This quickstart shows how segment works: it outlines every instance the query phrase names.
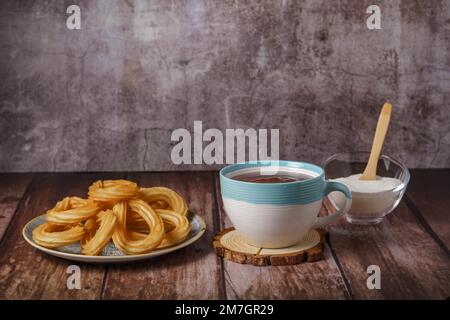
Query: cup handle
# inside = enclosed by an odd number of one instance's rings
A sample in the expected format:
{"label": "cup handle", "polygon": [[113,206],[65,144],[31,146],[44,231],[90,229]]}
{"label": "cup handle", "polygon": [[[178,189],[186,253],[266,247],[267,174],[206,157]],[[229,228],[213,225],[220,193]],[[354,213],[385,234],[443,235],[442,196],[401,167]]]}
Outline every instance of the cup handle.
{"label": "cup handle", "polygon": [[324,197],[333,191],[337,191],[342,192],[345,196],[345,203],[343,207],[339,209],[337,213],[333,215],[321,217],[317,217],[317,219],[313,227],[314,228],[319,228],[324,226],[335,221],[340,217],[348,212],[351,206],[352,202],[352,196],[351,192],[347,186],[342,183],[334,181],[326,181],[326,185],[323,194]]}

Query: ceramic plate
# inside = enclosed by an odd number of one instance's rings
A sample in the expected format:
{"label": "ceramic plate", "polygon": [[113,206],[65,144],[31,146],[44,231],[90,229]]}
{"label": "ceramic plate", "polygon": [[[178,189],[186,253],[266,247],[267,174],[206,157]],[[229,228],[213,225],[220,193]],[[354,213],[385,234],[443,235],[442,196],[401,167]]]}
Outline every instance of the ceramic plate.
{"label": "ceramic plate", "polygon": [[178,250],[187,246],[193,243],[197,240],[204,234],[206,227],[205,223],[202,217],[193,213],[189,213],[188,219],[189,218],[191,226],[191,230],[187,239],[178,245],[162,249],[158,249],[146,254],[136,255],[125,255],[116,248],[112,242],[107,244],[99,256],[87,256],[81,254],[81,248],[79,243],[72,244],[67,246],[55,249],[49,249],[41,246],[34,242],[32,238],[32,231],[38,226],[45,223],[45,215],[38,216],[27,223],[23,229],[23,236],[28,243],[37,249],[51,255],[70,260],[91,263],[113,263],[137,261],[152,258]]}

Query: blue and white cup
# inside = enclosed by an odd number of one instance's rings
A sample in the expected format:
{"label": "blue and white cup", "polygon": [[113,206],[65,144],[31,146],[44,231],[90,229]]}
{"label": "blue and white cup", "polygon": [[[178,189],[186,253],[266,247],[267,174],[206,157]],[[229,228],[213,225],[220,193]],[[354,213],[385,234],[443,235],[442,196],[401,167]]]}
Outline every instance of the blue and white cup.
{"label": "blue and white cup", "polygon": [[[320,167],[309,163],[292,161],[280,161],[258,161],[234,164],[227,166],[220,171],[221,192],[225,210],[235,228],[244,238],[248,244],[258,247],[267,248],[282,248],[297,244],[312,229],[322,227],[336,220],[348,212],[351,205],[351,192],[344,184],[332,181],[326,181],[324,177],[324,170]],[[287,172],[291,174],[303,176],[303,180],[281,183],[263,183],[240,181],[232,178],[242,174],[251,173],[253,170],[268,175],[272,172]],[[345,202],[335,215],[319,217],[323,197],[334,191],[342,192],[345,197]]]}

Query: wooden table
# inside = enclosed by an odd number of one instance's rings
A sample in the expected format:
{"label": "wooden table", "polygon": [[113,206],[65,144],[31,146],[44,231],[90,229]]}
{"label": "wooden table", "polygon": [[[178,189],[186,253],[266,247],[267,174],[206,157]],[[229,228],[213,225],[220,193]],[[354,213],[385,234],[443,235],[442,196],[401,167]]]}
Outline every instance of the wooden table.
{"label": "wooden table", "polygon": [[[329,236],[323,261],[283,267],[258,267],[223,261],[214,254],[211,244],[213,235],[222,228],[230,226],[230,222],[222,209],[217,172],[111,173],[40,173],[30,174],[0,173],[0,299],[400,299],[447,299],[450,295],[450,170],[413,170],[408,192],[396,210],[377,226],[361,227],[350,225],[344,219],[328,228]],[[207,231],[203,238],[191,246],[165,256],[139,263],[124,265],[80,265],[82,289],[78,290],[67,290],[67,267],[74,263],[40,253],[26,243],[21,234],[22,227],[33,217],[42,213],[64,195],[75,195],[84,196],[89,185],[96,179],[129,178],[145,186],[165,185],[177,190],[188,200],[191,209],[204,217],[207,224]],[[369,265],[378,265],[381,270],[381,290],[368,290],[366,283],[368,275],[366,271]]]}

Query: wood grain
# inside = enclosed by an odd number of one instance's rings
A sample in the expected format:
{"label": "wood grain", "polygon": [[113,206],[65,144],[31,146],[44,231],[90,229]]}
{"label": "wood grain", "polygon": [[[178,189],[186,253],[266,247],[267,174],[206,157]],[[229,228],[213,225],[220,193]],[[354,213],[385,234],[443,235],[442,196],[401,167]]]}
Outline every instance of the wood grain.
{"label": "wood grain", "polygon": [[[223,261],[216,257],[211,246],[212,237],[218,229],[232,226],[222,208],[219,183],[214,172],[132,173],[128,177],[144,185],[165,185],[173,188],[186,197],[192,210],[204,216],[207,224],[207,231],[203,238],[193,245],[165,256],[135,264],[104,266],[80,264],[82,275],[82,290],[68,290],[66,286],[66,269],[72,262],[52,257],[34,250],[22,238],[21,229],[33,217],[42,213],[65,195],[85,196],[89,185],[96,179],[127,178],[126,174],[93,173],[23,174],[0,174],[0,215],[6,218],[0,218],[0,299],[194,299],[213,299],[222,298],[239,299],[343,299],[347,298],[368,299],[440,299],[450,297],[450,263],[448,254],[449,232],[449,201],[447,193],[450,170],[414,170],[407,194],[408,205],[403,203],[379,225],[362,227],[351,225],[342,220],[328,228],[330,245],[325,245],[324,261],[291,266],[258,267]],[[368,290],[366,284],[367,276],[366,270],[369,265],[378,265],[381,269],[381,290]]]}
{"label": "wood grain", "polygon": [[86,196],[88,186],[96,179],[113,178],[120,178],[122,175],[100,174],[59,174],[35,174],[35,175],[0,246],[0,299],[95,299],[100,297],[105,267],[79,264],[81,271],[81,290],[68,290],[66,284],[68,275],[66,271],[68,266],[76,263],[52,257],[39,252],[26,243],[22,236],[22,228],[31,218],[44,213],[46,209],[52,207],[56,201],[67,195]]}
{"label": "wood grain", "polygon": [[[285,266],[270,266],[260,267],[249,265],[244,265],[224,260],[225,284],[227,298],[232,299],[348,299],[350,295],[345,285],[344,281],[328,247],[329,246],[325,246],[324,256],[323,260],[311,263],[305,263],[297,265]],[[230,221],[223,209],[223,205],[220,193],[219,179],[216,178],[217,201],[219,205],[221,221],[221,228],[227,228],[232,226]]]}
{"label": "wood grain", "polygon": [[20,201],[24,195],[25,191],[31,180],[33,174],[25,173],[0,173],[0,242],[1,242],[7,227],[11,221],[14,214]]}
{"label": "wood grain", "polygon": [[[350,284],[353,295],[357,299],[443,299],[450,296],[450,265],[448,257],[427,232],[405,204],[402,201],[395,211],[385,218],[381,224],[373,226],[363,226],[351,225],[343,219],[339,222],[328,227],[330,243],[339,261],[345,276]],[[376,265],[380,267],[381,273],[381,290],[369,290],[366,283],[368,276],[366,270],[369,265]]]}
{"label": "wood grain", "polygon": [[412,203],[412,209],[416,208],[435,234],[438,236],[448,249],[450,248],[450,169],[440,169],[438,170],[411,170],[411,179],[407,191],[406,196]]}
{"label": "wood grain", "polygon": [[108,299],[216,299],[223,298],[222,277],[222,272],[219,258],[215,256],[214,252],[211,247],[211,242],[216,229],[214,215],[216,208],[214,199],[213,176],[211,172],[175,172],[171,173],[131,173],[128,178],[144,186],[167,186],[180,193],[187,201],[191,210],[205,218],[207,229],[202,238],[192,245],[180,250],[164,256],[131,265],[122,265],[110,266],[107,274],[103,298]]}

